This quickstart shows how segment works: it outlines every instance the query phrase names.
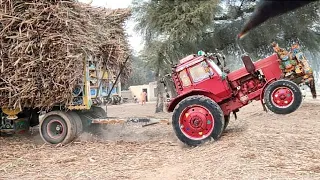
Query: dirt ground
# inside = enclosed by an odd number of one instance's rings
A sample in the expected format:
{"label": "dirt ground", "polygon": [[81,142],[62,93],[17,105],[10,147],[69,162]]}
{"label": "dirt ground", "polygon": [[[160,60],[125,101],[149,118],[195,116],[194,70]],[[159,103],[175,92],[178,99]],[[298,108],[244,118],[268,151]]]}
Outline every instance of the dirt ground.
{"label": "dirt ground", "polygon": [[[157,179],[161,180],[204,179],[284,179],[320,179],[320,100],[305,100],[299,110],[289,115],[282,116],[263,112],[261,106],[256,102],[242,109],[238,115],[238,120],[231,119],[230,124],[220,140],[216,142],[211,142],[195,148],[186,147],[177,140],[170,125],[156,125],[141,128],[141,125],[111,125],[105,128],[102,134],[95,134],[85,133],[73,143],[63,147],[44,145],[37,131],[24,136],[8,137],[0,137],[0,179],[125,179]],[[133,116],[165,117],[170,118],[171,114],[165,113],[154,115],[154,103],[150,103],[145,106],[134,104],[127,104],[108,107],[108,116],[128,117]]]}

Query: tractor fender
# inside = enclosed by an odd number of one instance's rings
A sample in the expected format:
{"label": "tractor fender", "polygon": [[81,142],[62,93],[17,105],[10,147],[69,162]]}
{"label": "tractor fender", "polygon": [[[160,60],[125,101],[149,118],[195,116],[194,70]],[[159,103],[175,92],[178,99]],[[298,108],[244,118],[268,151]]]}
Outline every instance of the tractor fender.
{"label": "tractor fender", "polygon": [[263,99],[265,91],[265,90],[268,85],[277,80],[276,78],[271,78],[273,79],[268,80],[266,84],[263,86],[260,96],[260,100],[263,107],[264,111],[268,111],[267,110],[264,104],[264,99],[263,101],[264,97]]}
{"label": "tractor fender", "polygon": [[210,98],[216,102],[217,103],[221,101],[222,101],[222,99],[211,93],[206,91],[200,90],[191,90],[190,92],[180,95],[176,97],[172,100],[171,100],[167,106],[167,111],[169,112],[173,112],[174,108],[176,107],[178,103],[187,97],[195,95],[203,95]]}

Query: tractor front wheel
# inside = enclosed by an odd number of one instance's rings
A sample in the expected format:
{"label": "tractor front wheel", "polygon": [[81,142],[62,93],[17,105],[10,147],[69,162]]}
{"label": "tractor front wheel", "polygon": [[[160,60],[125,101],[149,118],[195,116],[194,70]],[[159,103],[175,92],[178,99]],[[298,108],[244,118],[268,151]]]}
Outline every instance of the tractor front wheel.
{"label": "tractor front wheel", "polygon": [[177,106],[174,111],[172,121],[173,129],[179,140],[186,144],[190,146],[196,146],[208,141],[212,138],[215,140],[219,139],[223,131],[224,126],[225,122],[222,111],[218,104],[209,98],[204,96],[190,96],[181,101]]}
{"label": "tractor front wheel", "polygon": [[274,82],[267,86],[265,90],[264,97],[265,104],[269,110],[277,114],[289,114],[293,112],[299,108],[302,102],[302,94],[298,86],[294,82],[287,80],[279,80]]}
{"label": "tractor front wheel", "polygon": [[40,123],[40,134],[42,138],[46,143],[53,144],[67,144],[74,140],[77,134],[77,123],[76,123],[74,118],[69,114],[65,112],[59,111],[53,111],[44,115],[43,119]]}

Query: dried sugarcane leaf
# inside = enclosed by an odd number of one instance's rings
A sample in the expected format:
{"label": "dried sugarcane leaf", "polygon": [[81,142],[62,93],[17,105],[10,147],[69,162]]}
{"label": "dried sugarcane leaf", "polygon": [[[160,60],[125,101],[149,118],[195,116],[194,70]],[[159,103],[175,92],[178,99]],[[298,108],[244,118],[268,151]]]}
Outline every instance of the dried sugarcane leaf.
{"label": "dried sugarcane leaf", "polygon": [[[95,58],[102,61],[112,73],[117,72],[130,52],[128,46],[125,32],[123,26],[125,21],[130,15],[130,9],[120,9],[114,10],[102,8],[98,8],[79,3],[74,0],[0,0],[0,69],[0,106],[19,107],[33,107],[50,108],[56,104],[68,104],[72,96],[72,90],[83,78],[83,59],[89,57]],[[129,75],[130,71],[130,64],[126,64],[122,79],[126,79]]]}

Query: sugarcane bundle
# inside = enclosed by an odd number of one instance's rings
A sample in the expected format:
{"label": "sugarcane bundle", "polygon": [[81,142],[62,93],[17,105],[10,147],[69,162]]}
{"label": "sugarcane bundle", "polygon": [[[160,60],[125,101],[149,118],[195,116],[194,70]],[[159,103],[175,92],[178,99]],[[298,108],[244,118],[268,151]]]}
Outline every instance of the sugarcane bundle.
{"label": "sugarcane bundle", "polygon": [[[13,107],[49,108],[56,104],[68,105],[72,97],[72,92],[75,86],[83,81],[84,60],[89,57],[97,59],[102,63],[106,65],[109,71],[116,72],[124,62],[129,53],[126,37],[123,27],[125,21],[130,15],[130,9],[118,9],[114,10],[94,7],[79,3],[74,0],[0,0],[0,107],[6,106]],[[126,79],[130,72],[130,63],[126,65],[122,79]]]}

